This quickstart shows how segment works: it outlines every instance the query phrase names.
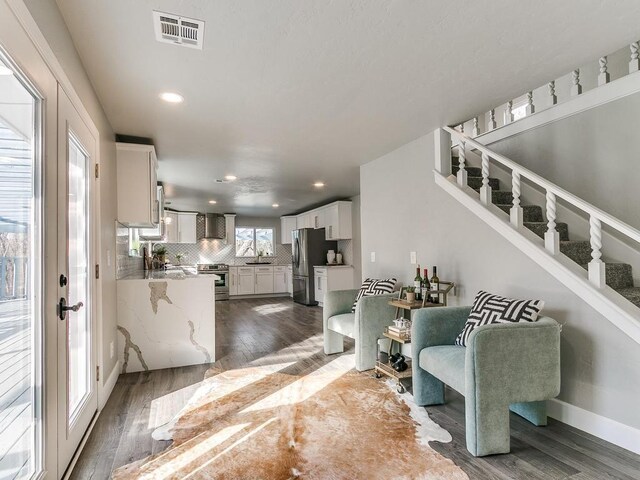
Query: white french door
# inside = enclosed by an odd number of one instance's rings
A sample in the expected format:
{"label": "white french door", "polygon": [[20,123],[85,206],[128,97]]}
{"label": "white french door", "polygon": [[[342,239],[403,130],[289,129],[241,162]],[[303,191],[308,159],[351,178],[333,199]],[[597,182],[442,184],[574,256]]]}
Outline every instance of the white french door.
{"label": "white french door", "polygon": [[97,335],[95,301],[94,247],[95,201],[95,174],[96,140],[79,115],[62,89],[58,86],[58,211],[57,215],[58,235],[58,402],[58,476],[63,474],[98,409],[96,365],[97,359],[96,339]]}

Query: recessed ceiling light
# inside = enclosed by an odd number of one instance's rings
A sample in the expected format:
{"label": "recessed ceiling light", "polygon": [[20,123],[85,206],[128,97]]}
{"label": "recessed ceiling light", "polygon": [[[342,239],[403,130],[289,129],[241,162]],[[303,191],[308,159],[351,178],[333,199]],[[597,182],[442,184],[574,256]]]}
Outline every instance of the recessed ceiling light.
{"label": "recessed ceiling light", "polygon": [[13,75],[13,71],[4,65],[0,63],[0,76],[4,76]]}
{"label": "recessed ceiling light", "polygon": [[215,204],[218,202],[214,200],[209,200],[209,202],[207,203],[211,204]]}
{"label": "recessed ceiling light", "polygon": [[326,185],[322,182],[316,182],[312,185],[317,188],[321,188],[325,186]]}
{"label": "recessed ceiling light", "polygon": [[169,103],[181,103],[184,101],[184,97],[181,95],[177,93],[171,92],[165,92],[160,94],[160,98],[165,101]]}
{"label": "recessed ceiling light", "polygon": [[238,178],[234,175],[226,175],[225,178],[228,181],[234,181]]}
{"label": "recessed ceiling light", "polygon": [[279,206],[279,204],[275,203],[273,204],[272,205],[273,208],[278,208]]}

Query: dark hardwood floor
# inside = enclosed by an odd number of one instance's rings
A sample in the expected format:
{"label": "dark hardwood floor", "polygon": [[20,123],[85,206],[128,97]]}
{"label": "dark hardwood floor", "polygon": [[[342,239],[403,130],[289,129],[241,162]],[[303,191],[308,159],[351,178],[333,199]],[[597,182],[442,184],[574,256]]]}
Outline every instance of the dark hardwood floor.
{"label": "dark hardwood floor", "polygon": [[[452,434],[453,442],[445,444],[432,442],[430,447],[452,460],[466,472],[471,479],[598,479],[640,479],[640,457],[592,436],[551,419],[548,427],[536,427],[511,413],[512,453],[475,459],[465,449],[464,420],[464,398],[449,390],[447,405],[427,408],[431,418]],[[103,410],[71,475],[72,479],[108,479],[113,469],[164,450],[171,442],[153,440],[150,435],[154,429],[169,420],[181,407],[195,390],[210,365],[200,365],[143,373],[132,373],[120,376],[112,394]],[[216,367],[224,370],[277,361],[293,363],[290,373],[303,373],[312,371],[329,361],[322,351],[322,309],[304,307],[293,303],[290,299],[252,299],[216,303]],[[352,342],[346,347],[353,348]]]}

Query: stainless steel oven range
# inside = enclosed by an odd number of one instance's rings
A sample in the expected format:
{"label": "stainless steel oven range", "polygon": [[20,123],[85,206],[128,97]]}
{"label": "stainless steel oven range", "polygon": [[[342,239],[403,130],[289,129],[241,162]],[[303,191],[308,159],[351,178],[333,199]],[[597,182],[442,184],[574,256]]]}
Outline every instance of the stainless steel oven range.
{"label": "stainless steel oven range", "polygon": [[225,264],[197,264],[197,270],[198,274],[214,274],[219,277],[215,282],[215,301],[224,300],[229,300],[229,267]]}

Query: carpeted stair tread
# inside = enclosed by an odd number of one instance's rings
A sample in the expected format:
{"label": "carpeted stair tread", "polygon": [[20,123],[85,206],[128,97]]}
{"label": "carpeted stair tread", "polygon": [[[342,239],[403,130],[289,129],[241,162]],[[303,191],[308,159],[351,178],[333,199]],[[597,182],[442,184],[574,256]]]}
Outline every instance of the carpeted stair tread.
{"label": "carpeted stair tread", "polygon": [[[540,237],[543,238],[548,228],[547,222],[524,222],[524,226],[533,232]],[[568,223],[560,222],[556,224],[556,229],[559,233],[560,237],[560,241],[569,241]]]}
{"label": "carpeted stair tread", "polygon": [[[467,171],[467,176],[470,177],[482,177],[482,171],[480,167],[465,166],[465,170]],[[455,163],[452,163],[452,172],[455,176],[459,170],[459,165]]]}
{"label": "carpeted stair tread", "polygon": [[[632,267],[630,264],[614,262],[605,262],[606,285],[616,290],[631,288],[634,286],[632,272]],[[588,264],[581,264],[583,268],[588,270]]]}
{"label": "carpeted stair tread", "polygon": [[589,241],[560,241],[560,251],[577,263],[582,265],[590,262],[592,258],[591,253],[592,251],[591,246]]}
{"label": "carpeted stair tread", "polygon": [[640,287],[631,287],[629,288],[618,289],[617,292],[625,298],[636,306],[640,308]]}
{"label": "carpeted stair tread", "polygon": [[[467,176],[467,185],[471,188],[479,192],[479,191],[482,186],[482,177],[475,177]],[[499,190],[499,179],[490,177],[489,180],[489,186],[494,190]]]}
{"label": "carpeted stair tread", "polygon": [[492,203],[497,204],[513,204],[513,195],[511,191],[492,190]]}
{"label": "carpeted stair tread", "polygon": [[[523,211],[523,222],[544,222],[542,208],[536,205],[522,205]],[[496,206],[503,210],[505,213],[510,214],[511,204],[496,204]]]}

